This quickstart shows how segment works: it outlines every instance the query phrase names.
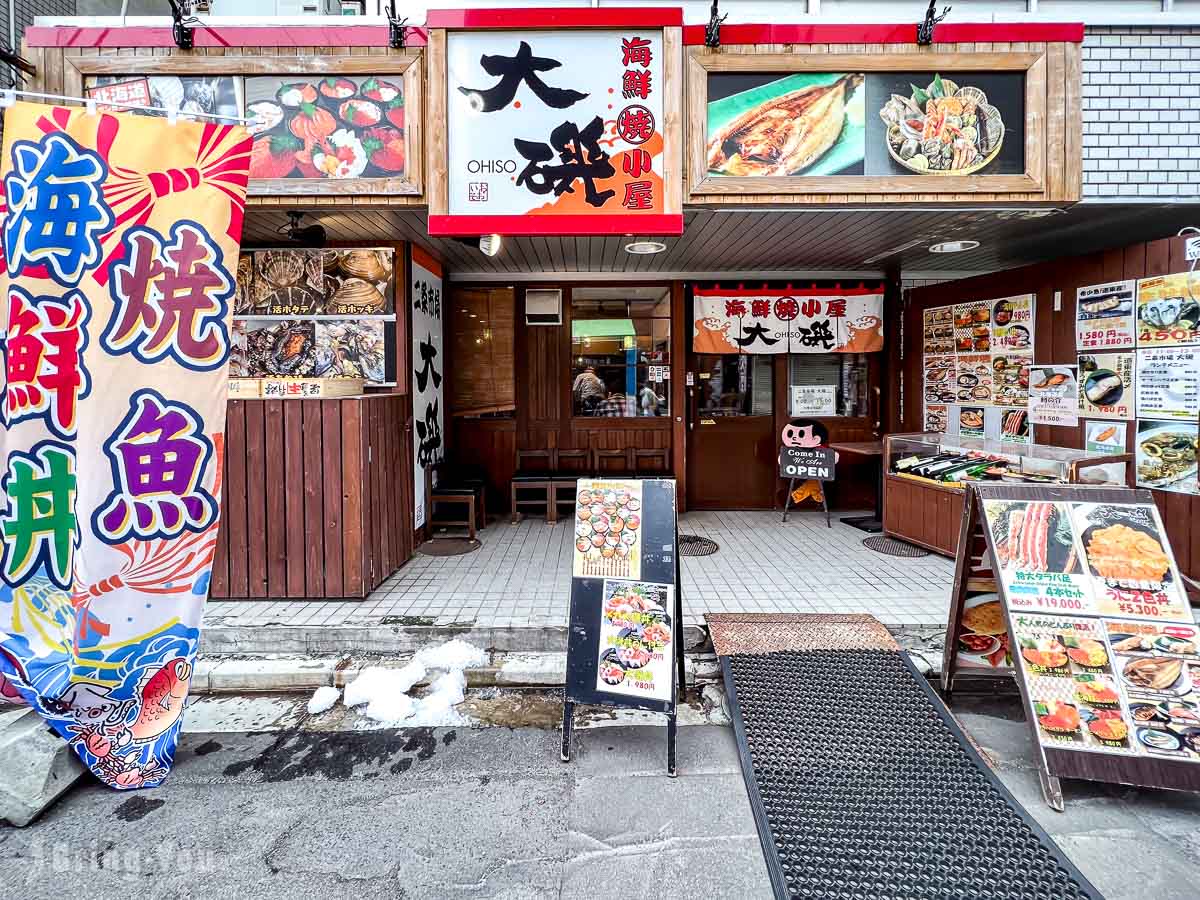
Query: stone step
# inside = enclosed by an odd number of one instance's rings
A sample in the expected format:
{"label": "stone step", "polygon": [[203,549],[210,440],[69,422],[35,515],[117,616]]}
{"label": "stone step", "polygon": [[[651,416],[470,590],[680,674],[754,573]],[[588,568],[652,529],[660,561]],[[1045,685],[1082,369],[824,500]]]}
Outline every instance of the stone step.
{"label": "stone step", "polygon": [[18,827],[25,827],[52,804],[86,772],[85,768],[71,747],[48,728],[34,710],[22,707],[6,708],[0,712],[0,758],[4,761],[0,768],[0,819]]}

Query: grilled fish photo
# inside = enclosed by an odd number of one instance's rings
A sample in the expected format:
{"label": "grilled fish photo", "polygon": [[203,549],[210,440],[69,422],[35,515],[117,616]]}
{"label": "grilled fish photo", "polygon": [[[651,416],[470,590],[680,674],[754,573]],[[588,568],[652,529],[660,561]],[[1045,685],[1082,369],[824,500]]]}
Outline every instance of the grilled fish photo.
{"label": "grilled fish photo", "polygon": [[770,99],[742,113],[712,135],[708,145],[708,167],[710,171],[729,176],[783,176],[801,173],[818,160],[836,143],[845,125],[846,101],[864,80],[862,73],[846,74],[830,84],[811,86]]}

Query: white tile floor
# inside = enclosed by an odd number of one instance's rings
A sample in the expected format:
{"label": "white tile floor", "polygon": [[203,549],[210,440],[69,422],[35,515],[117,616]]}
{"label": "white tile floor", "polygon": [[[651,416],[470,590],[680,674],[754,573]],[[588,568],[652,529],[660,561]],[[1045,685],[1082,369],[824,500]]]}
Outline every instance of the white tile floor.
{"label": "white tile floor", "polygon": [[[882,556],[862,547],[863,532],[834,520],[829,529],[821,512],[792,513],[785,525],[776,511],[692,512],[681,517],[680,531],[712,538],[721,549],[710,557],[683,558],[683,594],[686,624],[700,624],[704,612],[867,612],[889,625],[931,625],[945,622],[953,576],[953,561],[934,555],[913,559]],[[363,601],[218,601],[208,604],[204,620],[207,626],[317,625],[326,626],[380,624],[393,617],[427,620],[427,624],[471,623],[479,627],[565,626],[567,621],[573,532],[570,519],[551,526],[536,517],[514,525],[496,522],[481,533],[481,549],[455,558],[418,555]]]}

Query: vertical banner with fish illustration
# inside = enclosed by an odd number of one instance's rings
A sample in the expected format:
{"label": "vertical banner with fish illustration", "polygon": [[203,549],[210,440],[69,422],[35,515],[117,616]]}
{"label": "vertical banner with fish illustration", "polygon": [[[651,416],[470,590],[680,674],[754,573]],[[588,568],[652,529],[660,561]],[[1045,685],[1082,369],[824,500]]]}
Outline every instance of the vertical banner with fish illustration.
{"label": "vertical banner with fish illustration", "polygon": [[443,380],[446,374],[443,349],[442,268],[440,262],[413,245],[410,271],[411,287],[411,344],[414,435],[414,528],[422,528],[426,520],[425,476],[426,468],[444,459],[443,427],[444,423]]}
{"label": "vertical banner with fish illustration", "polygon": [[772,290],[695,289],[694,295],[693,351],[699,353],[732,353],[765,354],[842,352],[847,353],[877,352],[883,349],[883,294],[869,289],[788,291]]}
{"label": "vertical banner with fish illustration", "polygon": [[431,209],[430,234],[606,234],[611,233],[682,234],[683,218],[668,190],[670,173],[678,173],[678,155],[668,123],[667,62],[663,28],[632,28],[620,30],[583,28],[566,31],[450,31],[446,38],[447,190],[446,215]]}
{"label": "vertical banner with fish illustration", "polygon": [[219,525],[231,313],[250,157],[250,136],[238,125],[184,122],[20,103],[5,111],[4,127],[5,370],[3,468],[0,472],[0,694],[34,707],[106,785],[122,789],[156,786],[172,763],[193,666]]}

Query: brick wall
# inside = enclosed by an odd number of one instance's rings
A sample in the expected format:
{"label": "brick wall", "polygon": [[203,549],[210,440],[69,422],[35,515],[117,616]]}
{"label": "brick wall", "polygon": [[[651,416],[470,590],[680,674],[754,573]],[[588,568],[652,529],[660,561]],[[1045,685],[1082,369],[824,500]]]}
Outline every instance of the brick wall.
{"label": "brick wall", "polygon": [[18,48],[25,30],[32,23],[35,16],[71,16],[76,14],[76,0],[0,0],[0,42],[8,45],[8,26],[9,8],[15,3],[16,45]]}
{"label": "brick wall", "polygon": [[1200,28],[1144,28],[1088,27],[1082,51],[1083,157],[1083,191],[1085,198],[1200,197]]}

